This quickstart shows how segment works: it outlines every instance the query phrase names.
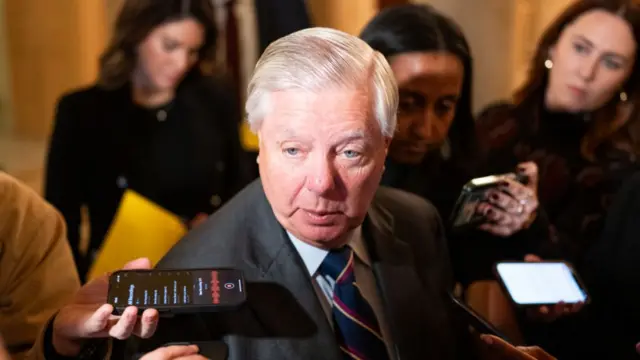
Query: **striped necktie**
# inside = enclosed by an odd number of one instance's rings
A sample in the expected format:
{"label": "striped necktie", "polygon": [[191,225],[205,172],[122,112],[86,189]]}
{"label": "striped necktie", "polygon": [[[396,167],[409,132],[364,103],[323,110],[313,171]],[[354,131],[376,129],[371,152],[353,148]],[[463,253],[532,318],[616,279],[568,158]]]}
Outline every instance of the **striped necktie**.
{"label": "striped necktie", "polygon": [[389,360],[386,346],[383,340],[378,322],[372,308],[360,292],[356,282],[354,271],[354,255],[352,250],[346,246],[340,249],[330,251],[319,268],[319,272],[324,276],[328,276],[335,280],[333,296],[332,316],[334,328],[340,348],[343,353],[345,359],[368,360]]}

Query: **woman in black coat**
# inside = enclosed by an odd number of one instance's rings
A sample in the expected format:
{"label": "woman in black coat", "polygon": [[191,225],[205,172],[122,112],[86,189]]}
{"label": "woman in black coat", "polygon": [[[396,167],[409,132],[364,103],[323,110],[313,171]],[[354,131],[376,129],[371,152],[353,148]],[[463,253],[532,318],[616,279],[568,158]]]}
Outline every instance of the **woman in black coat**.
{"label": "woman in black coat", "polygon": [[[84,277],[111,224],[125,189],[131,189],[181,217],[188,225],[213,212],[245,185],[248,180],[242,169],[242,154],[238,134],[240,107],[234,91],[221,77],[208,75],[214,62],[217,34],[211,2],[207,0],[126,0],[117,19],[113,38],[101,58],[99,79],[95,85],[64,95],[58,103],[46,167],[45,197],[64,214],[68,226],[69,238],[80,275]],[[81,207],[87,210],[90,227],[89,250],[85,253],[80,251]]]}

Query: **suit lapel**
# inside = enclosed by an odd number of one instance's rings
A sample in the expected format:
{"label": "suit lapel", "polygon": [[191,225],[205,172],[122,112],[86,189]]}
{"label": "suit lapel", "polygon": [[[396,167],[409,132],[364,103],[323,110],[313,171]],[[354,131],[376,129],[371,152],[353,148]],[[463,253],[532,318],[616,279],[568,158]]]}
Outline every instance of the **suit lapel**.
{"label": "suit lapel", "polygon": [[[251,261],[257,266],[261,276],[261,281],[279,285],[291,293],[289,300],[286,296],[276,295],[278,299],[272,299],[251,305],[255,313],[270,334],[280,337],[276,342],[288,359],[320,359],[325,360],[342,359],[341,354],[331,328],[312,284],[312,280],[301,258],[282,227],[277,221],[262,191],[261,198],[256,205],[260,214],[259,220],[252,224],[251,235],[259,250],[254,253]],[[278,293],[282,295],[283,291],[266,291],[271,295]],[[290,334],[292,329],[298,331],[298,334]]]}
{"label": "suit lapel", "polygon": [[411,247],[407,244],[396,239],[393,234],[393,218],[389,212],[373,203],[363,227],[363,233],[370,253],[374,271],[384,306],[387,321],[390,327],[396,349],[396,357],[401,360],[416,359],[427,359],[425,350],[430,347],[425,345],[431,335],[428,326],[429,321],[427,312],[428,298],[424,285],[418,276],[414,262]]}

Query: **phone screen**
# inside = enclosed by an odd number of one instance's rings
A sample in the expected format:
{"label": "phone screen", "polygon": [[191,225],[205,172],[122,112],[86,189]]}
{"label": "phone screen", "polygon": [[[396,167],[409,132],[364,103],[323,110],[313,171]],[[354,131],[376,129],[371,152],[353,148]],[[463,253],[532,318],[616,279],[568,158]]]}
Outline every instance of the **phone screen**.
{"label": "phone screen", "polygon": [[201,270],[145,270],[119,271],[111,274],[108,298],[108,302],[117,308],[124,308],[128,306],[136,306],[140,308],[154,308],[192,306],[236,306],[242,304],[245,299],[245,288],[242,274],[239,270],[227,269],[205,269]]}
{"label": "phone screen", "polygon": [[496,264],[496,270],[505,288],[515,303],[522,305],[553,304],[561,302],[568,303],[587,302],[587,294],[580,285],[570,267],[565,262],[541,262],[539,263],[500,263]]}

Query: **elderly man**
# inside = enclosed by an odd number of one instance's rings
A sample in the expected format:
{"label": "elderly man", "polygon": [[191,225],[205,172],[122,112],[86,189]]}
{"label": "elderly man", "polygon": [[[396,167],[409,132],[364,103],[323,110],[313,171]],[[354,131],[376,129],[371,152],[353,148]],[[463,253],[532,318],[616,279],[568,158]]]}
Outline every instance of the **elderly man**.
{"label": "elderly man", "polygon": [[[398,94],[393,74],[384,58],[359,39],[332,29],[314,28],[296,32],[271,44],[258,62],[249,89],[247,105],[248,121],[261,142],[258,160],[261,178],[246,188],[214,216],[183,239],[159,264],[160,268],[232,267],[243,270],[247,283],[248,302],[236,311],[161,319],[153,339],[136,344],[127,343],[126,349],[142,353],[168,342],[193,341],[214,343],[203,353],[213,359],[251,360],[414,359],[458,359],[474,357],[466,328],[457,321],[450,307],[451,273],[443,229],[435,209],[424,200],[404,192],[378,187],[387,150],[395,128]],[[78,347],[64,346],[65,342],[107,334],[125,339],[135,329],[137,335],[150,336],[158,315],[148,311],[136,325],[136,308],[128,309],[118,321],[102,321],[99,331],[73,319],[94,317],[104,306],[92,315],[73,303],[62,311],[63,319],[54,320],[53,335],[58,342],[48,349],[70,356],[78,356]],[[516,353],[515,359],[534,359],[494,339],[493,344],[504,354]],[[111,358],[128,358],[116,345]]]}
{"label": "elderly man", "polygon": [[250,127],[258,133],[260,148],[258,159],[261,179],[248,187],[220,214],[189,235],[168,254],[159,266],[171,268],[225,266],[243,269],[248,282],[248,304],[241,312],[227,317],[213,316],[205,322],[225,331],[231,359],[342,359],[346,355],[359,359],[453,359],[469,346],[458,346],[455,322],[451,315],[446,294],[451,288],[447,249],[436,210],[423,200],[403,192],[378,188],[388,147],[395,128],[398,94],[393,75],[385,58],[355,37],[330,29],[311,29],[295,33],[271,45],[257,64],[249,89],[246,108]]}

